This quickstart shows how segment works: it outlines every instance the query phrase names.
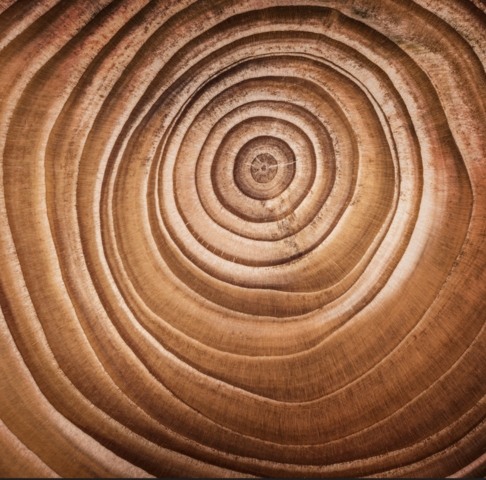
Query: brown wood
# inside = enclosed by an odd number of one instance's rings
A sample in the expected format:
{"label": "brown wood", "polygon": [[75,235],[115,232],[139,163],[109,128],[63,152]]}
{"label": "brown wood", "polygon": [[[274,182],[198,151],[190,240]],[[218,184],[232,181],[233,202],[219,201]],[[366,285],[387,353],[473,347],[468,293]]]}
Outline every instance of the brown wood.
{"label": "brown wood", "polygon": [[486,9],[480,0],[186,0],[8,1],[0,4],[0,476],[317,477],[353,476],[424,477],[486,476]]}

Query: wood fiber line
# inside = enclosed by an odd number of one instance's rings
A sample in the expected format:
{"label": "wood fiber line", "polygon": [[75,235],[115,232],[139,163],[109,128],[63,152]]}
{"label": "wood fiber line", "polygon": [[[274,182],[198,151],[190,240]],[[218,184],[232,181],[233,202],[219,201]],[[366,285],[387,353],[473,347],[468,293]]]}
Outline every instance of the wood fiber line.
{"label": "wood fiber line", "polygon": [[0,1],[0,476],[173,477],[473,476],[485,474],[486,422],[486,13],[480,0],[72,0]]}

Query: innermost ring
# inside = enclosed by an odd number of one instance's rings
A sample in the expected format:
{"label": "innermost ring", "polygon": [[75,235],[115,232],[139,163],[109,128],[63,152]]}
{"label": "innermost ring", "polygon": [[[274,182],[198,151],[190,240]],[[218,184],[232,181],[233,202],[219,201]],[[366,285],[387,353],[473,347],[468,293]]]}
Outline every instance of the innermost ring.
{"label": "innermost ring", "polygon": [[239,149],[233,164],[233,178],[235,184],[244,195],[255,200],[267,200],[274,199],[285,191],[292,182],[296,171],[296,158],[291,148],[281,139],[269,136],[259,136],[251,139]]}
{"label": "innermost ring", "polygon": [[276,175],[278,170],[278,166],[277,161],[271,154],[263,153],[256,156],[254,160],[252,161],[250,170],[253,178],[256,182],[261,183],[267,183],[271,181]]}

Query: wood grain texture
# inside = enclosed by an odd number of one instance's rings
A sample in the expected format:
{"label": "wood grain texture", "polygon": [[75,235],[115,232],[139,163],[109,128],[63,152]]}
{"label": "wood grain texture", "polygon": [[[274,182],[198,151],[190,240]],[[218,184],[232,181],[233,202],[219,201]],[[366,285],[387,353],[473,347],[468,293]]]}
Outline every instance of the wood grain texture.
{"label": "wood grain texture", "polygon": [[0,476],[168,477],[485,476],[486,470],[486,12],[481,0],[29,0],[0,2],[0,448]]}

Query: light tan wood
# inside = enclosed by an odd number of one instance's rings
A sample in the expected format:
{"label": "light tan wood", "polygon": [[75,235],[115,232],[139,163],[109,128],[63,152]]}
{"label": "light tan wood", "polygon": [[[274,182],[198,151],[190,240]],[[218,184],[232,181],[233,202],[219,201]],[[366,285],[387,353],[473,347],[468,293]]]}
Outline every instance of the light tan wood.
{"label": "light tan wood", "polygon": [[7,1],[0,5],[0,476],[170,477],[485,476],[486,469],[486,10],[480,0],[187,0]]}

